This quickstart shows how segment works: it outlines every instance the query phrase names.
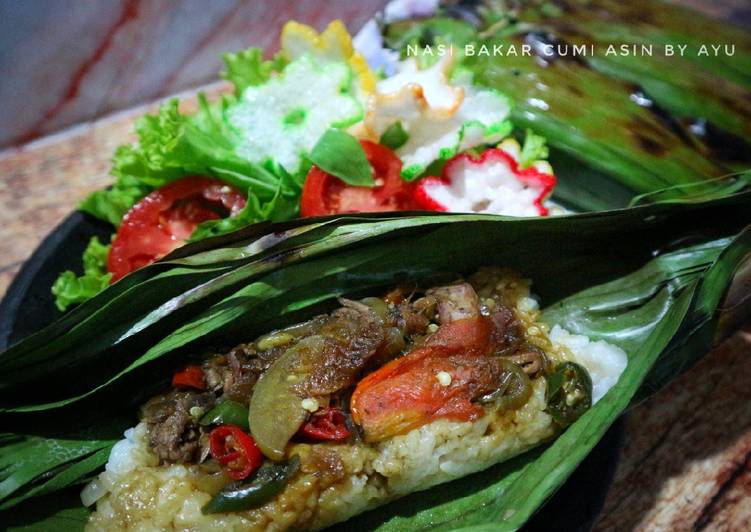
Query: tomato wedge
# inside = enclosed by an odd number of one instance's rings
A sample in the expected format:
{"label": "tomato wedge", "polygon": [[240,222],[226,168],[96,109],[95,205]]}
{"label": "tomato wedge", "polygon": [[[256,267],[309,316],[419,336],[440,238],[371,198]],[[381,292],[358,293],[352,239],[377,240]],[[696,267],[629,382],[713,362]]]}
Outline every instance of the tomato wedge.
{"label": "tomato wedge", "polygon": [[388,147],[362,139],[361,144],[372,169],[377,186],[369,187],[352,186],[313,165],[307,176],[301,197],[301,217],[316,216],[333,214],[362,212],[381,212],[417,209],[413,196],[413,185],[401,179],[402,163],[398,156]]}
{"label": "tomato wedge", "polygon": [[215,428],[209,435],[209,443],[211,454],[224,467],[228,476],[235,480],[241,480],[247,478],[260,467],[263,461],[263,455],[257,446],[253,437],[244,432],[238,425],[224,424]]}
{"label": "tomato wedge", "polygon": [[234,215],[245,206],[246,198],[234,188],[220,181],[203,177],[186,177],[168,184],[152,192],[133,206],[125,215],[113,241],[108,258],[108,269],[113,275],[110,282],[114,282],[130,272],[147,265],[163,257],[184,243],[200,223]]}
{"label": "tomato wedge", "polygon": [[[459,320],[443,325],[420,346],[404,356],[388,363],[364,378],[357,385],[350,402],[353,420],[364,429],[366,441],[378,441],[391,436],[404,433],[440,418],[464,421],[475,419],[483,412],[473,401],[474,397],[495,386],[501,369],[499,357],[487,356],[492,349],[492,324],[485,316]],[[441,374],[446,380],[438,380]]]}

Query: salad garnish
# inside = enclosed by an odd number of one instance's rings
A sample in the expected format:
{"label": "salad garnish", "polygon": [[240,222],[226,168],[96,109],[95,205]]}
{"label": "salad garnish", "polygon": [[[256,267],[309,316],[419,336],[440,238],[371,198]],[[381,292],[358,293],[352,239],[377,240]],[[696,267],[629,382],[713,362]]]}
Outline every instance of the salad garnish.
{"label": "salad garnish", "polygon": [[552,168],[531,168],[547,156],[544,139],[528,131],[524,145],[508,166],[486,164],[481,172],[459,172],[459,162],[497,150],[499,143],[512,140],[511,100],[499,91],[474,85],[466,70],[457,67],[454,53],[439,58],[411,57],[392,63],[387,76],[375,60],[372,67],[358,50],[342,22],[334,21],[320,34],[310,27],[290,21],[281,32],[279,53],[265,61],[261,50],[254,48],[224,55],[224,78],[232,83],[235,91],[212,103],[200,94],[196,113],[183,113],[176,99],[168,102],[154,115],[143,116],[136,125],[138,143],[119,147],[112,162],[113,187],[93,193],[79,208],[118,229],[110,247],[98,242],[86,250],[84,275],[63,271],[52,290],[61,311],[86,300],[130,272],[159,259],[183,244],[226,233],[262,220],[280,221],[297,217],[343,213],[416,210],[480,212],[518,216],[546,216],[555,179]]}

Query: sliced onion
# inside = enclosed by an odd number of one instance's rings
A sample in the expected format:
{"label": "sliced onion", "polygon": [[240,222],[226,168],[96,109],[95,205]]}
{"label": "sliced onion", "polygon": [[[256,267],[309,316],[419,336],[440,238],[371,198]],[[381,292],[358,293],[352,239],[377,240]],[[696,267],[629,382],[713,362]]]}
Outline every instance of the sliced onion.
{"label": "sliced onion", "polygon": [[104,482],[98,477],[96,477],[85,486],[79,495],[84,506],[88,507],[93,505],[100,499],[108,493],[108,489]]}

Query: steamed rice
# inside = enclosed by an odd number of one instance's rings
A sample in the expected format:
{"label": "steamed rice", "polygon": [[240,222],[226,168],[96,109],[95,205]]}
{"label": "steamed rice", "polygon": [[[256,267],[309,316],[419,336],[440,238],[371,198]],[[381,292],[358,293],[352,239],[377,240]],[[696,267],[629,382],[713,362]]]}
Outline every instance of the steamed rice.
{"label": "steamed rice", "polygon": [[[201,509],[227,481],[221,470],[211,471],[196,465],[157,465],[158,459],[149,449],[146,426],[142,423],[126,432],[126,437],[114,447],[105,471],[83,494],[88,501],[100,497],[86,530],[259,530],[320,529],[402,496],[479,471],[524,452],[555,435],[557,429],[546,409],[544,378],[538,378],[533,383],[533,394],[527,403],[518,410],[499,411],[488,405],[484,416],[474,421],[459,422],[442,419],[375,444],[292,444],[287,454],[301,457],[301,470],[277,497],[260,508],[238,513],[202,515]],[[592,376],[594,400],[599,399],[617,380],[626,365],[626,355],[622,350],[603,341],[591,341],[585,336],[572,334],[556,325],[552,330],[538,321],[539,311],[537,301],[529,295],[529,283],[514,277],[496,284],[497,278],[487,277],[492,286],[483,286],[483,271],[474,277],[481,298],[492,289],[506,293],[516,304],[517,314],[525,325],[527,341],[544,349],[552,361],[573,360],[586,367]]]}
{"label": "steamed rice", "polygon": [[277,498],[258,509],[239,513],[203,515],[201,509],[226,482],[222,473],[208,474],[197,466],[173,465],[154,467],[154,456],[150,453],[143,423],[132,429],[126,445],[116,445],[109,461],[133,467],[129,470],[120,469],[116,475],[110,467],[104,474],[110,493],[100,500],[87,526],[87,530],[153,530],[176,529],[207,530],[283,530],[291,528],[318,529],[343,520],[398,497],[476,472],[521,453],[555,434],[552,418],[545,411],[545,385],[538,380],[529,403],[517,411],[491,412],[474,422],[456,422],[439,420],[371,447],[363,444],[326,446],[326,453],[335,454],[341,461],[344,478],[337,479],[315,474],[319,445],[293,444],[288,453],[301,456],[303,474],[297,476]]}

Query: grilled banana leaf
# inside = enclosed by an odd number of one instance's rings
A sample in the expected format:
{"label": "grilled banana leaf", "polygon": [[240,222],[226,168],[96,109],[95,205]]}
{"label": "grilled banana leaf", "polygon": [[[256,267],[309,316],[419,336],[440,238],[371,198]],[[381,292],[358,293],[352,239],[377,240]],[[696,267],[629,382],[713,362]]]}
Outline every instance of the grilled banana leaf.
{"label": "grilled banana leaf", "polygon": [[[563,199],[573,207],[584,210],[620,207],[624,202],[613,196],[605,203],[589,196],[566,195],[565,182],[581,173],[592,174],[588,166],[617,181],[633,195],[661,191],[676,199],[688,193],[714,195],[725,186],[724,180],[751,167],[751,37],[743,31],[697,16],[694,12],[660,2],[621,3],[608,0],[581,0],[569,2],[476,2],[472,8],[453,8],[432,19],[400,22],[389,25],[385,31],[388,45],[406,55],[408,45],[450,43],[457,46],[462,67],[471,71],[476,82],[504,91],[515,103],[511,116],[515,124],[544,135],[556,150],[567,156],[560,167],[556,157],[552,158],[563,187]],[[673,45],[673,56],[666,56],[665,45]],[[701,53],[701,44],[707,45],[706,54]],[[526,45],[533,53],[522,53]],[[575,54],[573,46],[585,51]],[[572,166],[567,158],[580,162]],[[612,44],[616,53],[607,53]],[[632,52],[621,52],[622,45]]]}
{"label": "grilled banana leaf", "polygon": [[[512,266],[531,278],[545,305],[546,321],[619,345],[629,353],[629,365],[617,385],[594,407],[553,442],[482,473],[400,501],[355,519],[345,526],[386,530],[517,529],[566,479],[621,412],[673,379],[748,316],[749,304],[743,293],[732,305],[722,303],[730,285],[751,264],[751,194],[748,189],[751,150],[751,38],[743,32],[662,2],[621,3],[607,0],[501,2],[489,1],[454,5],[437,18],[391,24],[385,29],[388,45],[403,51],[409,42],[539,47],[549,44],[592,46],[596,53],[583,56],[462,56],[461,67],[472,71],[476,82],[500,89],[515,99],[514,122],[546,136],[553,148],[551,157],[560,179],[556,199],[577,210],[606,212],[526,221],[489,216],[366,215],[259,225],[182,248],[162,261],[131,274],[45,329],[0,353],[0,523],[29,530],[81,529],[88,515],[75,494],[81,484],[106,462],[110,447],[134,421],[135,406],[166,383],[160,378],[185,359],[329,309],[338,296],[368,293],[408,279],[441,281],[490,263]],[[604,54],[608,44],[653,47],[653,55]],[[699,55],[701,44],[734,44],[733,56]],[[683,57],[663,57],[665,44],[687,45]]]}

